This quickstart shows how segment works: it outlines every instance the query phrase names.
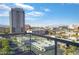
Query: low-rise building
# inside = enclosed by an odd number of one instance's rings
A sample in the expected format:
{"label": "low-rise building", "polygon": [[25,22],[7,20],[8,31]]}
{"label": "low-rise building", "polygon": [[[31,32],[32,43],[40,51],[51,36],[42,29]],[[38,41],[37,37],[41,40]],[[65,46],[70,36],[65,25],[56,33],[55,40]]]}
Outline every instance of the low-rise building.
{"label": "low-rise building", "polygon": [[32,33],[41,35],[45,35],[46,30],[44,28],[40,27],[32,27]]}
{"label": "low-rise building", "polygon": [[0,33],[9,33],[10,31],[9,27],[0,27]]}

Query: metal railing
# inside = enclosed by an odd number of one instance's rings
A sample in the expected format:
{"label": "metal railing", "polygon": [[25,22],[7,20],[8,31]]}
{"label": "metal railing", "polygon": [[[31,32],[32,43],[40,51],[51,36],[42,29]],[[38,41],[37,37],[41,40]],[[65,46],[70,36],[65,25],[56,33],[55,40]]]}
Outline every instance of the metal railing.
{"label": "metal railing", "polygon": [[0,34],[0,37],[3,37],[8,38],[12,36],[19,35],[24,35],[29,34],[30,44],[30,52],[32,48],[31,49],[31,44],[32,36],[31,38],[32,35],[45,38],[51,40],[53,40],[55,43],[54,55],[55,54],[56,56],[58,51],[57,50],[58,47],[57,46],[58,42],[63,43],[65,43],[67,46],[70,45],[79,47],[79,43],[69,41],[65,40],[62,40],[60,39],[47,36],[35,34],[33,33],[12,33],[8,34]]}

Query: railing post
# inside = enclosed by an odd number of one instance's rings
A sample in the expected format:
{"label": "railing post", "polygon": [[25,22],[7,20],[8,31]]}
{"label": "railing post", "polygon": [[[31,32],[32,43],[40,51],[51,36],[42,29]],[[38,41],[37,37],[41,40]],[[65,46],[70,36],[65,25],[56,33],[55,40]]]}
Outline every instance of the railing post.
{"label": "railing post", "polygon": [[55,39],[55,55],[57,55],[57,41]]}
{"label": "railing post", "polygon": [[31,33],[30,35],[30,53],[31,51]]}

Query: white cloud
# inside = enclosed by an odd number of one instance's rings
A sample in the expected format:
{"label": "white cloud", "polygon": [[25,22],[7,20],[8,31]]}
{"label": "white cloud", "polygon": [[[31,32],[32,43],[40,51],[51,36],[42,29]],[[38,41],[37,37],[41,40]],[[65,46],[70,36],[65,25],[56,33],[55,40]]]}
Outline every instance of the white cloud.
{"label": "white cloud", "polygon": [[34,7],[33,7],[29,5],[19,4],[21,3],[19,3],[14,4],[18,7],[25,8],[23,9],[30,10],[34,10]]}
{"label": "white cloud", "polygon": [[[44,13],[35,11],[31,11],[33,12],[27,13],[25,14],[26,18],[31,17],[39,17],[44,15]],[[9,12],[7,10],[6,12],[0,13],[0,17],[4,16],[5,18],[6,16],[9,17]]]}
{"label": "white cloud", "polygon": [[26,22],[27,20],[30,21],[34,21],[39,20],[37,18],[27,17],[25,18]]}
{"label": "white cloud", "polygon": [[0,5],[0,10],[10,10],[11,8],[5,5]]}
{"label": "white cloud", "polygon": [[43,12],[33,11],[31,12],[26,14],[26,16],[43,16],[45,14]]}
{"label": "white cloud", "polygon": [[44,11],[46,12],[50,12],[51,10],[47,8],[45,8]]}
{"label": "white cloud", "polygon": [[3,10],[7,10],[5,11],[1,13],[0,12],[0,17],[4,17],[2,16],[6,17],[4,16],[9,16],[9,12],[11,8],[8,6],[4,4],[0,4],[0,11]]}
{"label": "white cloud", "polygon": [[3,12],[5,13],[1,13],[0,16],[1,17],[5,16],[3,17],[9,17],[9,12]]}

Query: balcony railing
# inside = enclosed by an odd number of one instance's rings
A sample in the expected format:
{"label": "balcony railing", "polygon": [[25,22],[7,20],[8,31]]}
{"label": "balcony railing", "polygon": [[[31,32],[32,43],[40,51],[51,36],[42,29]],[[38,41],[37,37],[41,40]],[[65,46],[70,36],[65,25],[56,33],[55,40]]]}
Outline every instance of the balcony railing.
{"label": "balcony railing", "polygon": [[[16,55],[20,55],[18,54],[25,55],[23,54],[28,55],[36,55],[34,54],[39,55],[39,54],[46,55],[58,55],[69,54],[67,53],[72,54],[77,54],[78,56],[79,52],[79,48],[77,47],[79,47],[79,43],[78,42],[74,42],[66,40],[64,40],[60,39],[47,36],[43,35],[40,35],[32,33],[12,33],[10,34],[0,34],[0,39],[2,39],[0,40],[5,39],[9,41],[9,45],[11,48],[10,53],[6,53],[6,51],[9,49],[5,50],[7,49],[4,50],[3,48],[0,52],[0,54],[9,54],[14,55],[12,54]],[[0,49],[2,48],[4,47],[0,47]]]}

